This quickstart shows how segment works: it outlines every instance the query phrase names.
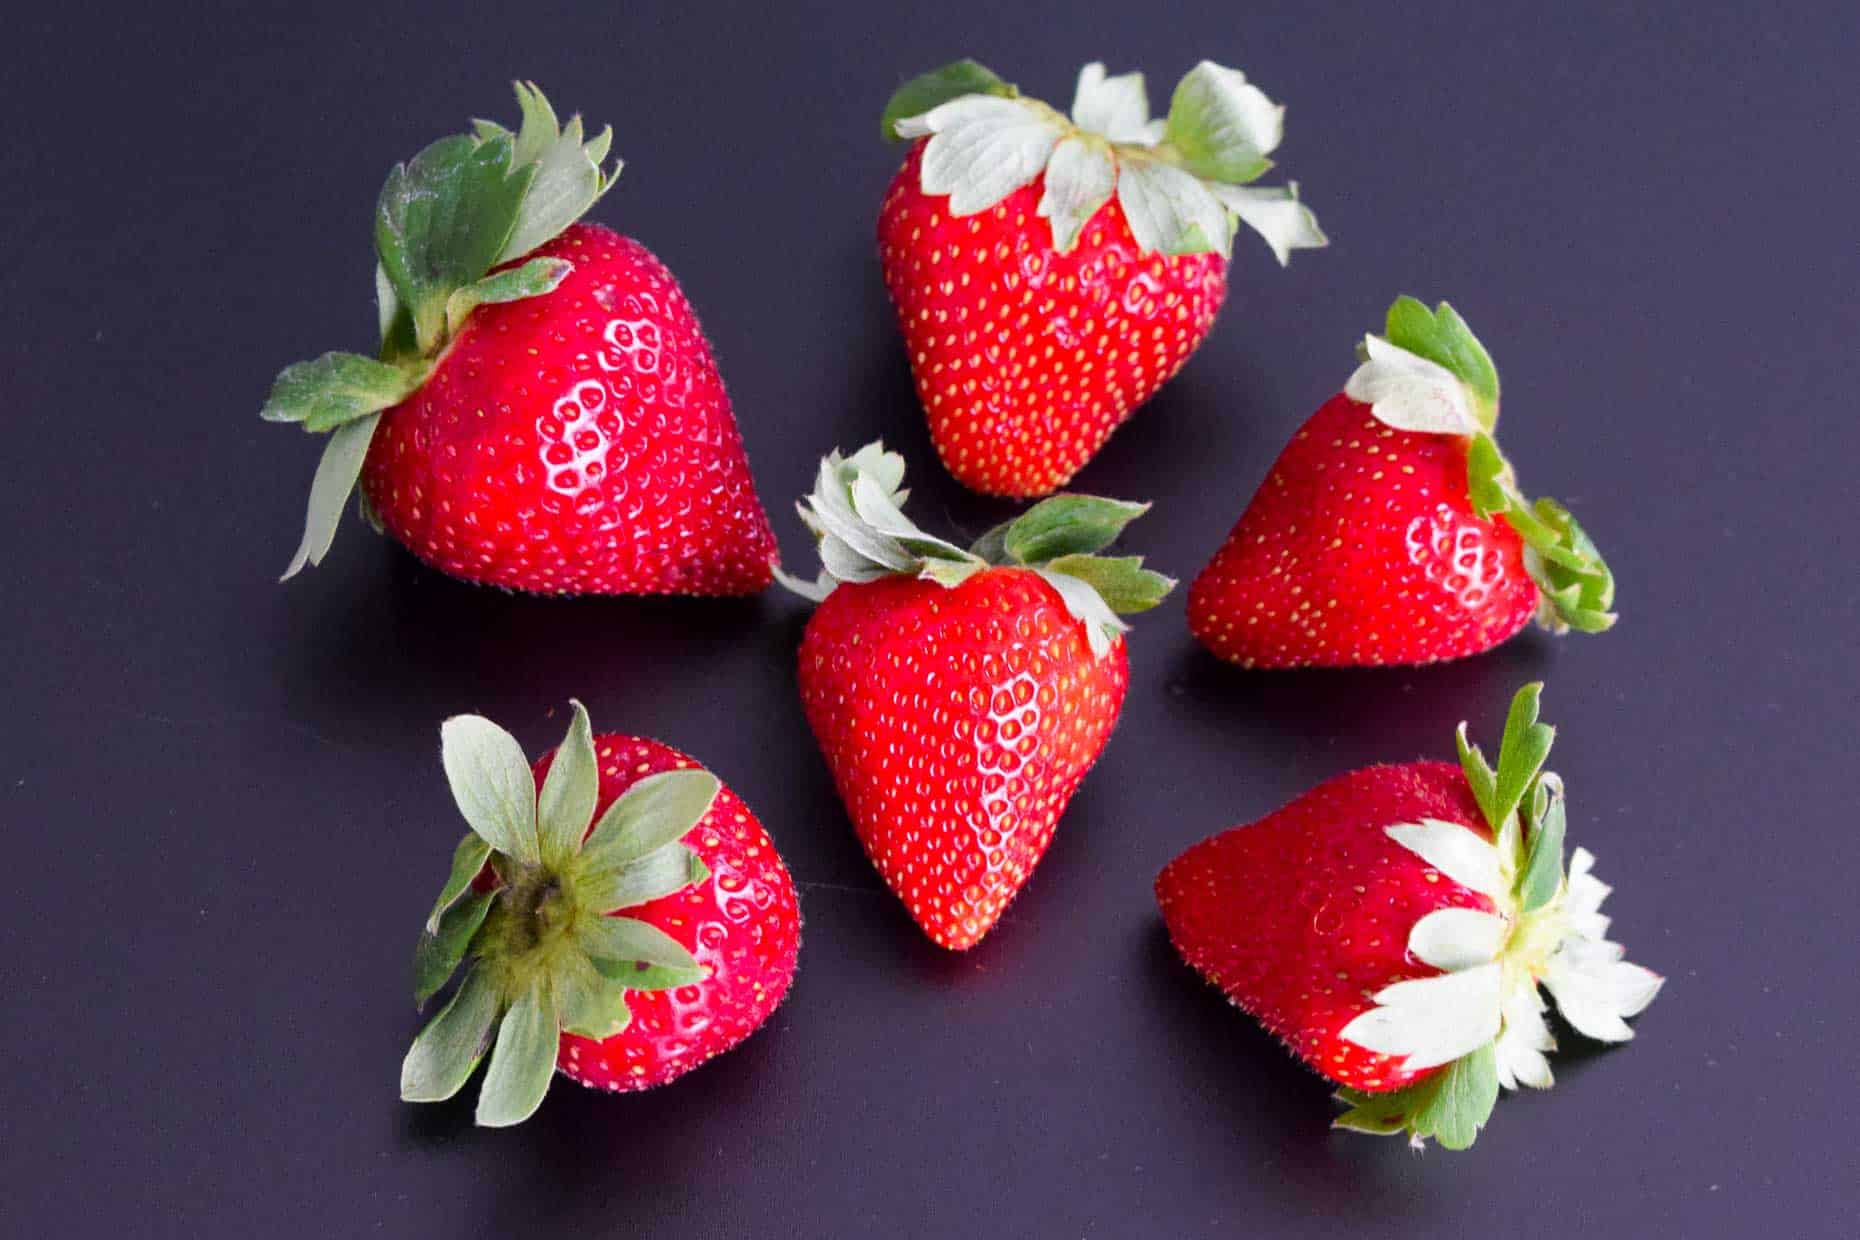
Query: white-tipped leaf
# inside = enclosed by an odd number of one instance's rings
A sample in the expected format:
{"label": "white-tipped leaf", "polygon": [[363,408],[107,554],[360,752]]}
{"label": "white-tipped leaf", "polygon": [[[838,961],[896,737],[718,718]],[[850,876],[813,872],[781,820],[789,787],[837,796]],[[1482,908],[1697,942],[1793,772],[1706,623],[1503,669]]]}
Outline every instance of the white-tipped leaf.
{"label": "white-tipped leaf", "polygon": [[1084,66],[1079,74],[1071,114],[1072,122],[1081,129],[1119,143],[1153,144],[1155,130],[1151,124],[1149,103],[1143,76],[1140,71],[1108,77],[1103,62],[1094,62]]}
{"label": "white-tipped leaf", "polygon": [[1075,135],[1065,139],[1055,147],[1048,166],[1042,197],[1036,209],[1039,215],[1050,219],[1055,249],[1063,253],[1073,248],[1084,225],[1111,197],[1116,186],[1117,164],[1111,153],[1103,144],[1083,135]]}
{"label": "white-tipped leaf", "polygon": [[1475,831],[1461,824],[1435,819],[1424,819],[1419,823],[1390,826],[1384,830],[1389,837],[1450,879],[1469,889],[1495,899],[1505,892],[1498,849]]}
{"label": "white-tipped leaf", "polygon": [[[1053,149],[1066,132],[1065,122],[1050,110],[1029,100],[970,95],[939,106],[922,118],[923,128],[932,134],[922,157],[921,185],[927,194],[948,195],[951,215],[964,216],[988,209],[1041,174]],[[909,135],[918,131],[910,122],[899,122],[899,132]]]}
{"label": "white-tipped leaf", "polygon": [[1457,376],[1440,364],[1396,346],[1373,333],[1364,338],[1366,358],[1346,382],[1345,393],[1351,399],[1370,406],[1376,419],[1395,429],[1429,434],[1472,435],[1483,431],[1471,393]]}
{"label": "white-tipped leaf", "polygon": [[1327,247],[1328,239],[1319,226],[1315,215],[1298,197],[1298,188],[1295,182],[1283,187],[1217,184],[1209,186],[1210,192],[1244,224],[1265,239],[1281,267],[1288,265],[1292,250]]}
{"label": "white-tipped leaf", "polygon": [[1173,256],[1211,251],[1226,254],[1233,230],[1227,211],[1202,181],[1177,167],[1161,162],[1128,160],[1121,166],[1116,193],[1134,238],[1142,248]]}
{"label": "white-tipped leaf", "polygon": [[1417,1071],[1451,1062],[1491,1042],[1499,1034],[1501,967],[1494,962],[1475,968],[1392,984],[1375,993],[1375,1006],[1357,1016],[1340,1031],[1340,1037],[1373,1052],[1402,1058],[1404,1070]]}
{"label": "white-tipped leaf", "polygon": [[1505,918],[1478,910],[1454,907],[1438,910],[1425,916],[1412,927],[1408,941],[1409,952],[1434,967],[1447,971],[1466,969],[1489,962],[1496,958],[1510,931],[1510,924]]}

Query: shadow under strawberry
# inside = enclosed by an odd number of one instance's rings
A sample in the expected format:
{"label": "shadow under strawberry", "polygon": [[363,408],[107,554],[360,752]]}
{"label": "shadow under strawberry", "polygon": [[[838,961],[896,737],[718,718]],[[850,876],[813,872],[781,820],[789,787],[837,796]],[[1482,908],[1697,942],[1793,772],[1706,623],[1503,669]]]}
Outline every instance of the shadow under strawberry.
{"label": "shadow under strawberry", "polygon": [[1132,954],[1142,957],[1133,971],[1144,978],[1148,1002],[1170,1040],[1156,1051],[1166,1057],[1184,1095],[1206,1099],[1209,1109],[1226,1118],[1202,1140],[1175,1147],[1181,1157],[1205,1158],[1210,1179],[1231,1175],[1233,1166],[1263,1159],[1272,1173],[1249,1178],[1249,1188],[1278,1193],[1302,1205],[1322,1201],[1326,1212],[1358,1217],[1394,1202],[1395,1194],[1411,1195],[1416,1187],[1404,1174],[1411,1159],[1388,1159],[1382,1149],[1340,1138],[1322,1121],[1331,1091],[1324,1081],[1299,1069],[1285,1048],[1262,1029],[1239,1019],[1223,995],[1182,962],[1160,919],[1145,927]]}
{"label": "shadow under strawberry", "polygon": [[264,645],[275,653],[273,660],[283,714],[312,728],[336,736],[422,728],[437,707],[497,710],[582,691],[612,710],[665,693],[689,693],[689,668],[707,663],[721,679],[721,660],[788,662],[777,628],[766,623],[779,604],[765,599],[600,598],[552,599],[510,594],[459,583],[385,547],[385,578],[364,589],[336,589],[310,603],[300,597],[277,609],[278,629]]}
{"label": "shadow under strawberry", "polygon": [[[1387,738],[1413,735],[1415,753],[1426,752],[1428,738],[1451,732],[1459,719],[1501,717],[1506,703],[1520,681],[1550,679],[1557,646],[1541,634],[1529,633],[1481,658],[1421,667],[1384,667],[1256,671],[1244,669],[1218,659],[1193,642],[1181,642],[1164,681],[1175,709],[1187,712],[1197,732],[1224,745],[1243,743],[1268,765],[1334,772],[1342,764],[1403,756],[1400,746],[1391,754]],[[1335,761],[1312,748],[1316,742],[1336,749]]]}

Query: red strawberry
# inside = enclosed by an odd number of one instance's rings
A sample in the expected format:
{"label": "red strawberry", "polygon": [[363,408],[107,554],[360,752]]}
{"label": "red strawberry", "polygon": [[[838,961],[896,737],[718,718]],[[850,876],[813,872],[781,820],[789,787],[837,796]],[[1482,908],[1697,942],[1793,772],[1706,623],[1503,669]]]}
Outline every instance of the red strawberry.
{"label": "red strawberry", "polygon": [[1224,544],[1191,586],[1188,609],[1191,631],[1216,656],[1251,667],[1419,664],[1476,654],[1504,642],[1534,618],[1553,631],[1601,632],[1613,624],[1613,579],[1595,547],[1568,511],[1552,500],[1525,501],[1493,436],[1498,407],[1498,376],[1482,346],[1448,304],[1433,312],[1406,296],[1389,310],[1387,338],[1367,337],[1365,360],[1342,393],[1327,403],[1294,435]]}
{"label": "red strawberry", "polygon": [[1565,812],[1561,780],[1541,769],[1555,733],[1536,719],[1540,685],[1528,685],[1514,698],[1495,772],[1459,730],[1460,767],[1437,761],[1367,768],[1329,781],[1265,818],[1198,843],[1166,866],[1156,881],[1157,902],[1179,953],[1318,1072],[1346,1088],[1339,1097],[1353,1106],[1337,1125],[1364,1131],[1436,1137],[1452,1149],[1470,1144],[1503,1086],[1552,1084],[1544,1052],[1554,1048],[1538,987],[1547,987],[1568,1023],[1589,1037],[1620,1042],[1633,1036],[1623,1019],[1644,1009],[1662,984],[1657,975],[1624,961],[1598,908],[1609,890],[1590,874],[1594,858],[1579,847],[1563,872]]}
{"label": "red strawberry", "polygon": [[1207,335],[1226,293],[1228,258],[1236,219],[1260,230],[1283,264],[1292,249],[1326,244],[1314,218],[1288,189],[1244,188],[1272,165],[1266,156],[1281,140],[1283,112],[1237,72],[1203,61],[1177,87],[1167,120],[1151,121],[1141,74],[1106,77],[1103,64],[1087,65],[1080,76],[1070,119],[1040,101],[1028,99],[976,62],[962,61],[915,80],[894,94],[881,123],[886,138],[919,138],[886,196],[878,224],[882,263],[937,452],[956,479],[979,492],[1023,497],[1050,494],[1073,476],[1127,417],[1180,368]]}
{"label": "red strawberry", "polygon": [[734,1046],[762,1025],[786,994],[795,968],[800,922],[793,884],[764,829],[737,797],[687,756],[654,741],[614,734],[593,736],[585,710],[578,704],[563,744],[530,767],[514,739],[486,719],[462,715],[442,729],[444,763],[457,801],[472,830],[456,850],[450,877],[430,916],[416,955],[416,997],[423,1005],[464,959],[468,968],[454,996],[419,1036],[403,1064],[401,1094],[407,1101],[438,1101],[455,1095],[496,1037],[478,1108],[478,1123],[512,1125],[534,1113],[556,1068],[583,1085],[617,1091],[661,1086]]}
{"label": "red strawberry", "polygon": [[727,395],[694,312],[670,273],[642,245],[598,225],[573,223],[612,183],[601,167],[610,134],[584,143],[579,117],[562,129],[539,90],[519,84],[524,124],[516,134],[482,121],[475,135],[444,139],[395,169],[381,195],[376,227],[382,342],[381,359],[334,353],[284,370],[263,415],[334,433],[314,484],[305,537],[286,577],[324,555],[359,472],[367,514],[424,562],[466,580],[537,593],[745,594],[768,585],[777,548],[752,482]]}
{"label": "red strawberry", "polygon": [[1174,582],[1142,568],[1140,559],[1097,556],[1145,506],[1079,496],[1057,496],[987,534],[968,552],[921,532],[900,511],[903,460],[874,443],[848,459],[828,456],[801,515],[819,536],[825,569],[816,588],[795,587],[821,601],[800,645],[799,677],[804,709],[862,843],[882,876],[932,941],[954,950],[968,949],[988,933],[1045,852],[1060,816],[1113,730],[1128,684],[1128,665],[1116,612],[1139,611],[1158,603]]}

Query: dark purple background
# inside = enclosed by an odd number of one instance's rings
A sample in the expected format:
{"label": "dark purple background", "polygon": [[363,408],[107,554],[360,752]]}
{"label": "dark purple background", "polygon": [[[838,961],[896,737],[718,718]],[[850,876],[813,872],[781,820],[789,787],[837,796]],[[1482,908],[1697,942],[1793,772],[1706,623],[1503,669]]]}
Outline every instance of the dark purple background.
{"label": "dark purple background", "polygon": [[[632,2],[566,8],[317,4],[282,10],[50,5],[8,19],[0,187],[0,345],[5,377],[0,802],[10,860],[0,881],[0,1230],[10,1235],[279,1236],[561,1234],[628,1236],[1856,1235],[1855,744],[1857,278],[1853,5],[1467,5],[832,3],[722,9]],[[1197,651],[1176,597],[1136,625],[1126,715],[1029,888],[985,945],[959,958],[930,947],[866,865],[803,725],[790,668],[804,607],[781,594],[740,602],[519,599],[443,581],[351,521],[324,568],[279,588],[318,447],[254,415],[282,363],[373,339],[368,210],[389,163],[476,115],[514,116],[506,80],[533,75],[560,105],[615,124],[628,171],[597,217],[642,238],[678,273],[715,341],[765,500],[796,563],[809,547],[789,507],[820,451],[882,434],[912,460],[919,519],[975,533],[1009,509],[962,493],[935,467],[876,271],[873,215],[901,152],[876,142],[878,109],[904,77],[967,52],[1061,104],[1085,59],[1148,70],[1155,103],[1199,56],[1239,65],[1291,110],[1283,160],[1336,242],[1280,271],[1250,235],[1239,241],[1230,304],[1201,353],[1078,479],[1082,489],[1157,501],[1128,542],[1185,578],[1210,555],[1286,437],[1349,373],[1352,344],[1399,290],[1452,299],[1493,349],[1506,382],[1505,444],[1529,488],[1568,500],[1605,548],[1621,579],[1621,626],[1603,638],[1521,639],[1489,657],[1424,671],[1243,675]],[[1153,872],[1183,847],[1360,763],[1449,754],[1456,720],[1493,741],[1510,691],[1543,676],[1577,839],[1598,853],[1620,939],[1671,980],[1626,1048],[1563,1054],[1552,1094],[1508,1097],[1467,1155],[1327,1133],[1328,1091],[1173,959],[1148,894]],[[466,1103],[415,1110],[395,1100],[396,1065],[417,1024],[406,995],[409,948],[460,828],[437,764],[439,720],[475,708],[539,748],[558,737],[571,693],[607,728],[647,733],[698,753],[760,812],[800,882],[807,932],[794,994],[757,1038],[668,1091],[615,1100],[562,1083],[523,1130],[475,1132]]]}

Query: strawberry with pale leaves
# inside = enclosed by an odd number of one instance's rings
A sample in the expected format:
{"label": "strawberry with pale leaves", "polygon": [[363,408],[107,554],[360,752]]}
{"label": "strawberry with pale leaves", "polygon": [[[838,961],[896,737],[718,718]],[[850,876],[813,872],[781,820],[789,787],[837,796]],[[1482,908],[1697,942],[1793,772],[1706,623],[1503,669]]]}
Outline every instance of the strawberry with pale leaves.
{"label": "strawberry with pale leaves", "polygon": [[1122,613],[1153,608],[1175,583],[1130,558],[1099,555],[1146,506],[1071,494],[1054,497],[986,533],[967,550],[919,530],[902,512],[904,461],[875,443],[846,458],[829,455],[800,511],[818,541],[824,567],[816,584],[787,583],[820,604],[806,627],[798,658],[804,710],[863,846],[879,872],[927,935],[944,948],[967,950],[989,932],[1046,851],[1059,818],[1114,728],[1129,682]]}
{"label": "strawberry with pale leaves", "polygon": [[1342,1087],[1339,1127],[1378,1134],[1407,1133],[1417,1146],[1430,1135],[1451,1149],[1469,1145],[1488,1118],[1501,1088],[1553,1084],[1545,1052],[1555,1049],[1540,984],[1578,1033],[1608,1043],[1633,1036],[1625,1020],[1646,1008],[1663,979],[1624,959],[1599,908],[1610,890],[1592,874],[1593,856],[1577,847],[1564,867],[1566,811],[1561,780],[1543,769],[1555,732],[1537,719],[1540,684],[1522,688],[1511,704],[1496,771],[1459,728],[1459,764],[1424,762],[1363,769],[1327,782],[1265,818],[1197,843],[1163,869],[1154,887],[1170,937],[1183,957],[1313,1068]]}
{"label": "strawberry with pale leaves", "polygon": [[535,1112],[556,1070],[587,1086],[626,1092],[664,1084],[738,1044],[764,1023],[787,992],[796,964],[800,921],[793,883],[767,834],[742,802],[690,758],[657,742],[623,735],[593,735],[587,713],[577,701],[566,739],[532,768],[514,737],[478,715],[452,718],[442,727],[443,761],[453,795],[472,830],[455,850],[450,875],[426,923],[415,957],[415,999],[422,1007],[464,963],[463,980],[414,1042],[402,1065],[401,1094],[406,1101],[435,1102],[455,1096],[488,1051],[490,1060],[476,1110],[479,1124],[506,1127]]}
{"label": "strawberry with pale leaves", "polygon": [[1404,296],[1389,309],[1385,338],[1369,335],[1346,388],[1307,421],[1280,455],[1226,541],[1191,586],[1187,611],[1192,632],[1214,655],[1248,667],[1420,664],[1478,654],[1512,637],[1534,619],[1552,632],[1605,630],[1614,624],[1614,579],[1596,547],[1568,510],[1552,499],[1526,500],[1494,436],[1499,408],[1498,376],[1489,355],[1461,318],[1443,301],[1434,312]]}
{"label": "strawberry with pale leaves", "polygon": [[313,482],[304,536],[285,577],[323,559],[359,477],[364,515],[427,563],[464,580],[543,594],[745,594],[767,587],[777,548],[755,491],[727,394],[696,316],[671,273],[637,242],[579,218],[610,188],[619,168],[603,169],[612,131],[585,140],[579,116],[562,126],[539,89],[519,83],[522,124],[517,133],[480,120],[472,134],[441,139],[392,171],[380,196],[374,217],[381,344],[377,358],[334,352],[283,370],[261,415],[331,436]]}
{"label": "strawberry with pale leaves", "polygon": [[1295,187],[1255,187],[1282,135],[1283,111],[1236,70],[1203,61],[1180,81],[1165,119],[1152,120],[1141,73],[1110,76],[1095,62],[1080,73],[1070,117],[1014,88],[975,61],[963,60],[911,81],[892,96],[881,123],[885,138],[917,140],[880,209],[879,242],[882,263],[934,444],[945,466],[964,485],[985,493],[1022,497],[1046,495],[1068,482],[1128,416],[1179,370],[1209,332],[1226,293],[1232,238],[1239,222],[1260,232],[1282,265],[1293,250],[1327,243]]}

